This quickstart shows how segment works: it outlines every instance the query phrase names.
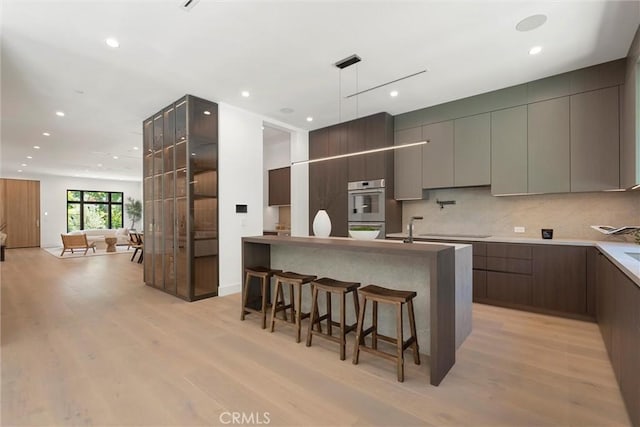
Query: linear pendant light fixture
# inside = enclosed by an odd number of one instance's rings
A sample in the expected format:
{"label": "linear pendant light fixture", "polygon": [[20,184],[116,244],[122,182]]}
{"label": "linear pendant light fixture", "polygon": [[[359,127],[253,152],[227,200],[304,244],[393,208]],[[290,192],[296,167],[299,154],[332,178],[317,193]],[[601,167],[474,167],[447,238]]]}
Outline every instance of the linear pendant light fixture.
{"label": "linear pendant light fixture", "polygon": [[386,151],[401,149],[410,147],[424,145],[431,141],[430,140],[427,140],[418,142],[391,146],[351,153],[331,156],[321,158],[313,159],[291,162],[292,167],[293,166],[301,164],[307,164],[331,160],[356,156],[361,155]]}
{"label": "linear pendant light fixture", "polygon": [[[406,148],[428,144],[429,140],[425,140],[418,142],[391,146],[345,154],[330,156],[321,158],[298,161],[291,162],[291,166],[314,163],[331,160],[356,156]],[[340,72],[344,69],[361,61],[361,59],[358,55],[354,54],[337,62],[333,65],[338,68]],[[339,122],[341,122],[341,77],[339,73],[339,112]],[[356,70],[356,93],[348,97],[356,96],[356,118],[357,116],[357,95],[361,92],[358,92],[357,85],[358,79]],[[362,92],[365,92],[375,88],[372,88]],[[415,74],[420,74],[420,72]]]}

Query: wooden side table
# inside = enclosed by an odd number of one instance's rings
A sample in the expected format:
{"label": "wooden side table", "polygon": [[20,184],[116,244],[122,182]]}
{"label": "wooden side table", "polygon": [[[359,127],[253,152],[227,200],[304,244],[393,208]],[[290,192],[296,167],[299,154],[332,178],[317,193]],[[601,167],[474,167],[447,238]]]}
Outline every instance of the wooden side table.
{"label": "wooden side table", "polygon": [[107,245],[106,252],[116,252],[116,248],[117,238],[115,237],[105,237],[105,242]]}

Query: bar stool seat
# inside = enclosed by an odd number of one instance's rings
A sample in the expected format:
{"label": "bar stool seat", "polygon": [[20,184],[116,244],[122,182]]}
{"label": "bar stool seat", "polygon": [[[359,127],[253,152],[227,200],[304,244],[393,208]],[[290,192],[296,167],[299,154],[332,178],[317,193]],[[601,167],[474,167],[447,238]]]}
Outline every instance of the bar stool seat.
{"label": "bar stool seat", "polygon": [[[274,269],[262,266],[246,267],[245,270],[245,282],[242,294],[242,301],[241,320],[245,321],[245,315],[251,312],[260,314],[262,319],[262,329],[266,328],[267,307],[269,302],[270,286],[270,278],[276,273],[282,272],[282,270]],[[260,280],[261,298],[261,304],[260,309],[258,309],[248,306],[249,292],[249,288],[252,278],[256,278]]]}
{"label": "bar stool seat", "polygon": [[[354,282],[346,282],[324,277],[311,282],[312,298],[311,318],[308,328],[306,344],[307,347],[311,346],[313,334],[317,334],[320,337],[336,342],[340,343],[340,359],[345,361],[346,334],[351,331],[355,330],[357,326],[357,322],[351,325],[346,325],[346,309],[345,305],[346,294],[352,293],[354,302],[354,309],[357,317],[359,310],[359,306],[357,290],[360,286],[360,283]],[[333,321],[332,317],[331,294],[337,294],[340,299],[340,322]],[[319,316],[318,303],[318,297],[319,291],[324,291],[326,296],[326,314]],[[338,326],[340,330],[339,336],[332,336],[332,326]],[[327,333],[322,333],[321,322],[326,319],[327,327]],[[318,331],[313,331],[313,327],[317,324]]]}
{"label": "bar stool seat", "polygon": [[[275,289],[276,299],[272,306],[270,329],[273,333],[276,320],[283,320],[276,318],[276,314],[280,311],[285,311],[290,308],[291,319],[291,323],[295,323],[296,331],[296,341],[298,344],[301,340],[301,320],[305,318],[309,317],[309,313],[303,313],[301,305],[302,303],[302,286],[315,280],[317,276],[301,274],[293,272],[279,272],[274,274],[275,282]],[[284,284],[289,286],[289,293],[290,301],[287,305],[284,299],[283,288]],[[294,293],[294,287],[298,291]],[[286,313],[284,320],[286,322]]]}
{"label": "bar stool seat", "polygon": [[[413,300],[418,294],[413,291],[409,291],[390,289],[375,285],[369,285],[359,289],[360,299],[360,306],[353,357],[353,364],[358,364],[360,350],[397,362],[397,378],[399,382],[404,382],[404,352],[408,347],[412,347],[413,351],[414,362],[419,365],[420,361],[413,305]],[[377,332],[378,303],[393,304],[396,308],[396,338],[381,335]],[[407,304],[411,335],[410,339],[403,341],[403,328],[402,307]],[[372,326],[364,330],[364,318],[367,301],[371,301],[373,305],[372,316]],[[378,350],[378,339],[394,344],[396,348],[396,355]],[[366,346],[364,338],[372,333],[372,343],[371,347]]]}

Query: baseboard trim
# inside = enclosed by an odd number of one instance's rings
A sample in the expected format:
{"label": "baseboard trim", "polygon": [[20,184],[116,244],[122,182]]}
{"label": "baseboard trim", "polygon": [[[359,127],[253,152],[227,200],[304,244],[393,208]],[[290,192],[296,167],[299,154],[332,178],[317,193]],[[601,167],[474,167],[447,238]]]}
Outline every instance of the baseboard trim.
{"label": "baseboard trim", "polygon": [[231,285],[225,286],[220,286],[218,289],[218,296],[224,296],[239,293],[243,290],[242,289],[241,284],[235,284]]}

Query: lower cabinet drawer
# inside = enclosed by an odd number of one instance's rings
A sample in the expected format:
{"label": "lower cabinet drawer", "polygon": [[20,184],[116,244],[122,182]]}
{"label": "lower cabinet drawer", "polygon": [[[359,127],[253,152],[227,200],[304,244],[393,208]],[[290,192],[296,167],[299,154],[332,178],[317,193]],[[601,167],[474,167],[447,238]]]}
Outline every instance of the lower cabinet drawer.
{"label": "lower cabinet drawer", "polygon": [[495,271],[499,272],[503,272],[525,274],[532,274],[532,261],[525,259],[518,259],[494,257],[486,257],[486,269]]}
{"label": "lower cabinet drawer", "polygon": [[531,276],[526,275],[488,271],[486,274],[486,286],[487,298],[498,301],[516,304],[528,305],[532,305],[532,280]]}

